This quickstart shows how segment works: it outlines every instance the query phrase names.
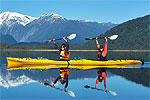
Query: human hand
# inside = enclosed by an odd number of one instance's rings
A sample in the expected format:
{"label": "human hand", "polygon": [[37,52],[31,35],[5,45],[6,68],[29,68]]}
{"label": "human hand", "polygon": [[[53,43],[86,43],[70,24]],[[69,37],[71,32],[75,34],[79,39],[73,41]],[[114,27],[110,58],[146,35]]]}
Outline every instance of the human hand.
{"label": "human hand", "polygon": [[67,37],[63,37],[63,38],[67,43]]}
{"label": "human hand", "polygon": [[55,44],[55,39],[53,39],[53,43]]}
{"label": "human hand", "polygon": [[97,88],[97,86],[94,87]]}
{"label": "human hand", "polygon": [[65,88],[61,91],[66,92],[66,89]]}
{"label": "human hand", "polygon": [[52,88],[55,88],[54,84],[53,83]]}
{"label": "human hand", "polygon": [[105,38],[106,42],[108,39],[107,35]]}
{"label": "human hand", "polygon": [[98,40],[98,37],[96,37],[96,40]]}

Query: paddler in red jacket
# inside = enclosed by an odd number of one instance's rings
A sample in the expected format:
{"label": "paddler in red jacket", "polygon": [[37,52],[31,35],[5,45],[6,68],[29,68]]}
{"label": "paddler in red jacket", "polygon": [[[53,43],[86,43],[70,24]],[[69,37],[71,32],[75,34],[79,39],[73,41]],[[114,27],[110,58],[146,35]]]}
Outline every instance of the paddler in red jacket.
{"label": "paddler in red jacket", "polygon": [[[98,50],[98,56],[97,60],[104,61],[106,60],[107,51],[107,47],[108,39],[109,38],[105,37],[105,45],[103,49],[103,46],[99,44],[98,39],[98,37],[96,37],[96,42]],[[107,75],[105,69],[104,68],[100,68],[98,69],[97,70],[98,76],[96,82],[95,89],[97,87],[98,83],[103,81],[104,80],[105,93],[107,91],[106,88],[106,79]]]}
{"label": "paddler in red jacket", "polygon": [[[53,39],[54,44],[59,51],[60,53],[60,60],[68,61],[70,56],[69,47],[68,41],[67,41],[66,37],[63,37],[64,41],[65,39],[66,44],[63,43],[61,46],[61,48],[59,48],[55,41],[55,39]],[[66,84],[63,90],[65,92],[68,85],[69,70],[66,68],[61,68],[60,70],[60,74],[54,82],[53,85],[53,89],[55,86],[54,85],[56,84],[59,79],[60,79],[61,84],[67,83]]]}
{"label": "paddler in red jacket", "polygon": [[98,39],[98,37],[96,37],[96,42],[98,50],[98,58],[97,59],[101,61],[107,60],[106,59],[107,51],[107,47],[108,39],[109,38],[105,37],[106,42],[105,40],[105,45],[103,49],[103,46],[99,44]]}

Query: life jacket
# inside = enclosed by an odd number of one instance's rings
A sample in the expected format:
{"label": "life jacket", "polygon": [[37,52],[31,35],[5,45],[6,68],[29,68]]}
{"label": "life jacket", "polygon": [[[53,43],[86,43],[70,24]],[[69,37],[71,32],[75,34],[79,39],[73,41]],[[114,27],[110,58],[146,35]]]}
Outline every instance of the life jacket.
{"label": "life jacket", "polygon": [[65,54],[65,50],[62,50],[60,53],[60,60],[68,60],[70,56],[70,52],[69,51],[67,57]]}
{"label": "life jacket", "polygon": [[101,61],[105,61],[106,59],[106,55],[104,58],[102,55],[103,52],[100,52],[99,50],[98,54],[98,58],[97,59]]}
{"label": "life jacket", "polygon": [[68,69],[60,69],[60,74],[61,78],[65,78],[65,74],[67,74],[69,77],[70,74]]}

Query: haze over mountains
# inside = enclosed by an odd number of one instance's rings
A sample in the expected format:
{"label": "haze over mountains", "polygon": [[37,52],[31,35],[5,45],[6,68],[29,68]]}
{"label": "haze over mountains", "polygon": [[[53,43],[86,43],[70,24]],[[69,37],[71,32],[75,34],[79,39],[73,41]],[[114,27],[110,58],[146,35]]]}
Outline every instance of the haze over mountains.
{"label": "haze over mountains", "polygon": [[7,34],[11,35],[17,42],[42,42],[49,39],[58,38],[65,36],[68,36],[73,33],[76,33],[77,35],[76,39],[75,39],[69,42],[77,44],[83,43],[87,42],[83,39],[86,37],[94,37],[104,33],[108,30],[117,25],[118,24],[109,23],[111,22],[107,23],[92,22],[85,20],[71,20],[64,18],[61,16],[57,14],[52,13],[50,14],[46,14],[36,18],[34,17],[29,16],[20,14],[15,12],[5,12],[0,14],[0,30],[1,30],[0,34],[6,35]]}

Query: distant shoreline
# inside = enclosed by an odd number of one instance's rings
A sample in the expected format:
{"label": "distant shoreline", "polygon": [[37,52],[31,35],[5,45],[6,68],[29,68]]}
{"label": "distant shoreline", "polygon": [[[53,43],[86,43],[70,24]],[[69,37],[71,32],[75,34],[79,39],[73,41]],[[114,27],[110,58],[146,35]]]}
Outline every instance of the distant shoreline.
{"label": "distant shoreline", "polygon": [[[52,51],[50,52],[54,51],[54,52],[59,50],[53,49],[48,49],[50,50],[46,49],[31,49],[27,50],[29,49],[23,49],[25,50],[21,49],[17,50],[18,49],[9,49],[11,50],[7,49],[2,49],[4,50],[0,50],[0,52],[3,51],[15,51],[13,52],[18,51],[22,52],[20,51],[34,52],[45,52]],[[150,52],[150,50],[109,50],[107,51],[116,52]],[[88,52],[90,51],[95,52],[99,50],[70,50],[68,51],[79,52]]]}

